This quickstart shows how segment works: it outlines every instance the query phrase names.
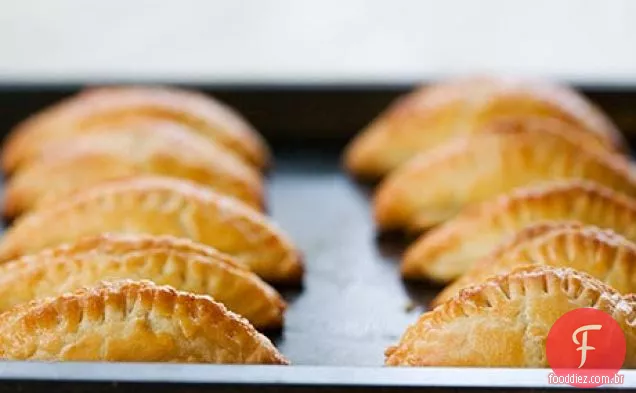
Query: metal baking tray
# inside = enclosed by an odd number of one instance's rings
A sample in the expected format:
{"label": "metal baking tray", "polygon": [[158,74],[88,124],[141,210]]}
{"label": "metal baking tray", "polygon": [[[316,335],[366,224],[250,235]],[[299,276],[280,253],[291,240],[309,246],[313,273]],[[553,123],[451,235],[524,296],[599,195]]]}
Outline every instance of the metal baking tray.
{"label": "metal baking tray", "polygon": [[[446,391],[470,388],[474,390],[544,390],[552,388],[548,383],[548,370],[463,368],[435,368],[403,369],[382,367],[384,349],[397,341],[407,326],[414,321],[439,289],[425,283],[409,283],[401,281],[397,265],[407,240],[398,236],[378,236],[373,225],[369,204],[370,186],[355,182],[341,170],[340,154],[346,142],[394,98],[413,86],[218,86],[191,85],[196,88],[213,94],[241,111],[267,138],[275,152],[275,166],[268,175],[269,212],[305,255],[306,275],[301,288],[279,288],[289,303],[284,330],[267,333],[291,362],[292,366],[235,366],[148,364],[0,362],[0,388],[28,391],[148,391],[195,392],[213,389],[224,391],[333,391],[348,390],[403,391],[427,388],[432,391]],[[0,86],[0,125],[5,134],[14,124],[40,108],[76,91],[81,86],[39,85]],[[585,91],[612,116],[628,135],[636,135],[636,89],[615,89],[589,88]],[[624,370],[625,384],[614,388],[636,390],[636,371]]]}

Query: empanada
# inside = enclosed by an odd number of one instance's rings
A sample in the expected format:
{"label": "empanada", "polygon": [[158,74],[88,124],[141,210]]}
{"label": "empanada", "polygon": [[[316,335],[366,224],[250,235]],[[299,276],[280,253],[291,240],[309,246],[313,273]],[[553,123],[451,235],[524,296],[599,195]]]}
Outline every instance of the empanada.
{"label": "empanada", "polygon": [[169,236],[103,234],[99,236],[82,239],[75,243],[48,250],[0,265],[0,312],[15,305],[33,300],[74,291],[82,287],[93,286],[102,281],[124,279],[148,279],[160,285],[169,285],[178,290],[207,295],[222,303],[232,311],[245,317],[258,328],[279,328],[282,323],[285,303],[277,292],[245,267],[232,261],[231,257],[187,239],[180,239]]}
{"label": "empanada", "polygon": [[87,236],[108,232],[135,234],[142,233],[183,237],[211,246],[234,257],[267,281],[296,283],[301,279],[303,270],[298,251],[292,245],[289,239],[266,217],[235,199],[221,195],[209,189],[184,180],[158,177],[136,177],[103,183],[83,191],[66,200],[34,211],[21,217],[6,233],[0,242],[0,261],[4,261]]}
{"label": "empanada", "polygon": [[381,114],[352,141],[345,152],[345,164],[348,170],[357,176],[375,178],[383,176],[396,168],[418,153],[434,147],[458,135],[474,133],[493,120],[501,117],[532,116],[555,118],[567,124],[558,128],[570,128],[581,133],[587,132],[610,149],[616,146],[626,146],[620,133],[610,120],[596,107],[576,92],[566,87],[541,82],[504,77],[469,77],[444,82],[428,87],[421,88],[395,101],[385,112]]}
{"label": "empanada", "polygon": [[623,195],[594,183],[574,180],[538,187],[522,188],[467,209],[451,220],[423,235],[407,249],[401,265],[402,275],[407,278],[426,278],[441,282],[447,282],[457,278],[468,270],[477,260],[486,256],[501,243],[526,226],[543,221],[575,220],[585,224],[613,230],[632,241],[636,241],[636,201]]}
{"label": "empanada", "polygon": [[160,286],[148,281],[136,282],[127,280],[103,284],[93,288],[86,288],[54,298],[47,298],[20,305],[0,315],[0,358],[10,360],[77,361],[158,362],[241,364],[288,364],[287,360],[281,355],[267,338],[259,333],[243,318],[229,311],[221,304],[209,297],[177,291],[168,286]]}
{"label": "empanada", "polygon": [[374,208],[377,224],[384,230],[401,229],[420,230],[442,222],[454,216],[466,205],[484,200],[517,187],[536,183],[573,178],[589,179],[631,195],[636,195],[636,178],[631,171],[627,159],[617,154],[595,151],[577,139],[577,133],[569,134],[562,130],[556,131],[541,125],[541,121],[535,122],[517,121],[519,119],[500,123],[488,132],[456,139],[418,156],[390,174],[380,185],[375,196]]}
{"label": "empanada", "polygon": [[177,124],[153,120],[147,121],[141,120],[122,127],[101,126],[99,130],[91,130],[87,135],[77,136],[68,141],[55,144],[45,151],[43,156],[18,171],[7,183],[4,202],[6,215],[15,216],[31,208],[41,201],[55,199],[105,180],[141,174],[155,174],[185,178],[211,187],[221,193],[233,196],[256,208],[263,208],[263,189],[259,174],[229,151]]}
{"label": "empanada", "polygon": [[209,96],[192,91],[170,87],[132,86],[112,86],[87,89],[36,114],[20,124],[11,132],[4,149],[2,157],[3,168],[9,172],[33,158],[43,144],[66,138],[70,135],[82,134],[84,128],[99,124],[121,125],[131,119],[151,118],[175,121],[235,152],[249,162],[261,168],[268,164],[270,153],[263,139],[244,118],[232,109]]}
{"label": "empanada", "polygon": [[[508,272],[520,266],[533,264],[576,269],[588,273],[622,293],[636,292],[636,245],[611,230],[590,226],[562,226],[557,225],[542,233],[532,226],[521,231],[510,241],[497,248],[493,253],[478,261],[468,271],[442,291],[435,299],[433,304],[440,304],[458,293],[461,289],[481,283],[491,276]],[[534,232],[533,236],[527,233]]]}
{"label": "empanada", "polygon": [[636,368],[636,329],[633,322],[636,315],[636,309],[614,289],[587,274],[570,269],[561,269],[542,267],[518,269],[507,275],[498,276],[481,285],[464,290],[458,295],[433,310],[422,315],[416,323],[408,328],[397,346],[388,348],[386,352],[386,364],[392,366],[467,366],[490,367],[548,367],[545,346],[548,333],[553,324],[565,313],[578,308],[591,307],[608,313],[619,323],[625,336],[627,348],[624,368]]}

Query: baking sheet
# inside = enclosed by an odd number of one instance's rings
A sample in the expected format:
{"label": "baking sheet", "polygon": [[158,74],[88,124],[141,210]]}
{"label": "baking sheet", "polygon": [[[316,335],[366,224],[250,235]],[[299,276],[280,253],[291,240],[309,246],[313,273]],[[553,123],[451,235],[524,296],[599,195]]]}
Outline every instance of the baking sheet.
{"label": "baking sheet", "polygon": [[[547,388],[543,370],[441,369],[428,368],[405,370],[382,368],[385,347],[397,342],[409,323],[413,323],[439,289],[425,283],[408,283],[401,280],[398,269],[399,256],[408,242],[398,235],[378,236],[374,228],[370,208],[371,187],[352,180],[341,169],[340,153],[348,140],[396,96],[411,86],[298,87],[246,86],[191,86],[211,92],[241,111],[260,129],[275,150],[275,167],[268,175],[268,199],[270,212],[275,220],[292,238],[304,255],[306,274],[302,288],[279,288],[289,303],[285,326],[280,332],[267,332],[278,347],[293,362],[293,367],[102,364],[55,364],[12,362],[0,363],[0,388],[16,388],[36,391],[40,388],[63,390],[91,391],[96,386],[87,382],[107,381],[99,387],[108,390],[128,383],[160,385],[164,391],[177,391],[185,385],[188,391],[200,391],[190,384],[199,384],[202,392],[210,384],[218,386],[250,385],[258,391],[261,384],[291,391],[300,390],[302,386],[329,389],[338,386],[373,388],[435,387],[439,388],[486,387]],[[75,91],[78,86],[0,86],[0,127],[6,132],[14,124],[36,110]],[[635,124],[636,91],[607,91],[597,87],[590,92],[629,134]],[[626,371],[626,388],[636,384],[636,372]]]}
{"label": "baking sheet", "polygon": [[414,321],[423,309],[414,305],[431,298],[437,290],[425,284],[407,285],[399,278],[398,257],[405,242],[397,236],[378,237],[374,229],[369,203],[369,188],[354,182],[341,171],[338,148],[330,151],[300,147],[277,151],[276,168],[269,184],[271,209],[274,219],[287,231],[304,254],[306,266],[305,282],[302,289],[285,291],[290,304],[284,330],[276,340],[283,353],[289,357],[293,364],[351,366],[378,366],[383,364],[383,351],[389,345],[396,343],[408,324]]}

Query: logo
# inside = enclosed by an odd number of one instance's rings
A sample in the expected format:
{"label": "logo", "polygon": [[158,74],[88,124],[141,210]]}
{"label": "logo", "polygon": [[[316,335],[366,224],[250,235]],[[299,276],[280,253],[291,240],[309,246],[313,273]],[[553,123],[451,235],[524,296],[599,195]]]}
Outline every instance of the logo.
{"label": "logo", "polygon": [[[587,351],[591,350],[595,350],[595,348],[587,345],[588,341],[588,330],[601,330],[602,325],[585,325],[575,330],[572,336],[572,339],[575,344],[581,344],[581,346],[577,348],[577,351],[582,351],[581,358],[581,362],[577,368],[582,368],[586,361],[586,357]],[[582,344],[578,341],[577,336],[581,331],[583,336]]]}
{"label": "logo", "polygon": [[619,324],[608,314],[600,310],[589,308],[582,308],[568,312],[558,319],[552,327],[548,335],[546,345],[546,357],[556,377],[575,376],[571,378],[565,379],[570,385],[578,387],[596,387],[607,383],[611,383],[624,362],[626,351],[626,346],[624,334]]}

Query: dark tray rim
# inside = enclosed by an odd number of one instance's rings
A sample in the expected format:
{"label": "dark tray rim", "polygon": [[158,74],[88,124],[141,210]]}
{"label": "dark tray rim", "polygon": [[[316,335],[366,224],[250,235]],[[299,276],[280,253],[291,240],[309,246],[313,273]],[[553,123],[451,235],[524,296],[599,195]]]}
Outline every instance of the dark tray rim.
{"label": "dark tray rim", "polygon": [[[42,78],[26,80],[19,79],[13,80],[0,76],[0,91],[37,91],[74,90],[87,86],[114,85],[171,85],[198,88],[209,88],[221,91],[300,91],[307,92],[330,91],[360,91],[371,90],[394,91],[407,91],[416,86],[423,85],[439,81],[440,77],[430,76],[424,76],[419,79],[375,79],[342,79],[309,81],[305,80],[264,79],[254,80],[217,79],[201,78],[180,78],[165,76],[161,76],[146,78],[132,77],[58,78]],[[536,77],[537,80],[546,80],[570,86],[585,91],[596,91],[624,93],[631,92],[636,92],[636,79],[613,79],[571,78],[555,76],[556,77]],[[458,74],[469,76],[472,74]]]}

